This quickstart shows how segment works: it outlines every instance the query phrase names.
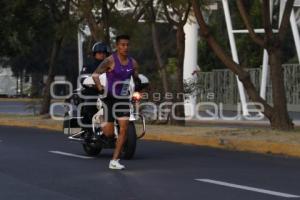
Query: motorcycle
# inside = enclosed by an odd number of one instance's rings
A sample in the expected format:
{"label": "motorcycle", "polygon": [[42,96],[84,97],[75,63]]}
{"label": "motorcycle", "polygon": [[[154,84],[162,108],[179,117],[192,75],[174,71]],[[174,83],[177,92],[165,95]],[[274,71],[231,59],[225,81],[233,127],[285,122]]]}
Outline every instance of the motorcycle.
{"label": "motorcycle", "polygon": [[[114,123],[114,138],[110,138],[102,137],[101,134],[102,129],[101,126],[103,122],[103,103],[100,96],[96,101],[92,101],[82,94],[89,94],[94,93],[94,98],[97,93],[92,77],[81,77],[85,80],[82,83],[82,87],[75,90],[70,98],[66,99],[65,102],[68,106],[66,106],[63,128],[64,126],[64,132],[68,137],[68,139],[79,142],[82,144],[83,149],[88,156],[96,156],[100,153],[102,149],[114,149],[119,133],[119,126],[116,119]],[[132,79],[131,81],[129,90],[132,93],[130,103],[130,114],[127,132],[127,139],[123,148],[122,157],[125,159],[132,159],[136,150],[137,140],[142,138],[146,133],[146,125],[144,116],[136,112],[136,108],[141,100],[141,94],[134,90],[134,85]],[[143,75],[139,75],[142,83],[141,88],[146,88],[149,83],[148,79]],[[141,133],[137,134],[135,123],[140,123],[142,129]],[[101,85],[106,85],[105,74],[100,76]],[[91,121],[91,126],[87,126],[81,122],[85,119],[90,119],[84,121]],[[92,109],[88,108],[90,105]]]}

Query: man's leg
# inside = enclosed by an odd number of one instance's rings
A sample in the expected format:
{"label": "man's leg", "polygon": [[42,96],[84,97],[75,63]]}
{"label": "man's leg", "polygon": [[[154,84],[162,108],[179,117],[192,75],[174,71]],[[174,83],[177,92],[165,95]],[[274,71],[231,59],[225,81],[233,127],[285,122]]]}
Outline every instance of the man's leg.
{"label": "man's leg", "polygon": [[114,122],[104,122],[104,126],[102,127],[103,133],[107,138],[111,138],[114,137]]}
{"label": "man's leg", "polygon": [[129,121],[128,117],[120,117],[122,118],[118,118],[118,122],[120,127],[118,138],[116,144],[116,146],[114,151],[113,158],[111,159],[115,160],[119,159],[121,153],[125,142],[127,138],[127,130],[129,122]]}
{"label": "man's leg", "polygon": [[103,118],[104,122],[100,124],[104,135],[108,138],[110,138],[114,137],[114,122],[115,120],[113,115],[113,111],[112,109],[114,101],[110,98],[107,98],[102,100],[103,104],[103,108],[104,120]]}

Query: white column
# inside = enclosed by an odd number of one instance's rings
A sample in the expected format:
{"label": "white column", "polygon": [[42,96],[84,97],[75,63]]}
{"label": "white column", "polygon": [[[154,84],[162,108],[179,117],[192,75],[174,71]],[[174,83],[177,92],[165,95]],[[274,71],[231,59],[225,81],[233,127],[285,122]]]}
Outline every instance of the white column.
{"label": "white column", "polygon": [[[295,43],[298,58],[299,64],[300,62],[300,38],[299,31],[297,26],[295,14],[294,10],[292,10],[290,18],[290,21],[292,30]],[[279,23],[279,27],[280,27],[286,3],[286,0],[280,0],[280,8]],[[299,6],[300,4],[300,2],[299,1],[295,1],[295,6]]]}
{"label": "white column", "polygon": [[[233,60],[237,63],[239,63],[238,55],[236,45],[235,38],[233,33],[233,29],[231,19],[228,3],[228,0],[222,0],[225,17],[227,28],[230,44]],[[239,80],[237,76],[236,75],[238,87],[240,98],[242,106],[242,111],[244,116],[245,116],[249,115],[244,88],[242,84]]]}
{"label": "white column", "polygon": [[80,71],[78,71],[80,75],[81,69],[82,71],[83,61],[83,48],[82,44],[83,40],[82,38],[82,34],[80,30],[78,30],[78,36],[77,40],[78,44],[78,70]]}
{"label": "white column", "polygon": [[[183,79],[187,81],[195,80],[196,76],[197,75],[193,75],[196,70],[198,69],[197,64],[197,55],[198,35],[198,31],[199,27],[194,16],[191,14],[188,21],[185,25],[184,27],[185,37],[185,49],[184,62]],[[193,109],[195,109],[196,101],[196,96],[194,95],[190,95],[186,101],[185,99],[185,105],[190,104]],[[186,117],[191,116],[195,114],[189,109],[185,109],[185,113]]]}
{"label": "white column", "polygon": [[[269,58],[267,50],[264,49],[263,56],[263,60],[261,76],[260,94],[260,98],[261,97],[264,99],[266,99],[266,90],[268,77],[269,69],[269,64],[268,62]],[[269,0],[270,4],[270,19],[272,23],[273,9],[273,0]]]}
{"label": "white column", "polygon": [[261,78],[260,95],[264,100],[266,97],[266,91],[268,76],[269,70],[269,66],[268,62],[269,58],[268,53],[265,49],[263,53],[263,61]]}
{"label": "white column", "polygon": [[280,4],[279,15],[279,28],[282,20],[283,14],[285,8],[286,2],[286,0],[280,0]]}
{"label": "white column", "polygon": [[298,59],[299,64],[300,62],[300,40],[299,31],[297,26],[296,19],[295,15],[294,10],[292,10],[290,18],[290,21],[293,34],[296,48]]}

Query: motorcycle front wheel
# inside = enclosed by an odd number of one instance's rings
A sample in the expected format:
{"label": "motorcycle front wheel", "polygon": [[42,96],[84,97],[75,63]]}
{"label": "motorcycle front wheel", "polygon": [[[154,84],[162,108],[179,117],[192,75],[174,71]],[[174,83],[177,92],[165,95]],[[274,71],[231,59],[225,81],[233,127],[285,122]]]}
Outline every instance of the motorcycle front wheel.
{"label": "motorcycle front wheel", "polygon": [[130,122],[128,126],[127,133],[127,138],[123,151],[123,158],[126,159],[130,159],[134,156],[136,148],[137,140],[136,130],[135,126],[133,122]]}

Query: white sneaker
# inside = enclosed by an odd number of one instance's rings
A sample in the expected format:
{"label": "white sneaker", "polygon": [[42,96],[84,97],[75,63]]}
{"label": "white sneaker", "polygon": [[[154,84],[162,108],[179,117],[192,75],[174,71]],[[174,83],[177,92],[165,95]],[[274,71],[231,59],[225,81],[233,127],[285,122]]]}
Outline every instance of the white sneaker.
{"label": "white sneaker", "polygon": [[120,170],[125,169],[125,166],[119,163],[119,159],[117,160],[111,160],[109,164],[109,168],[112,169],[116,169]]}

